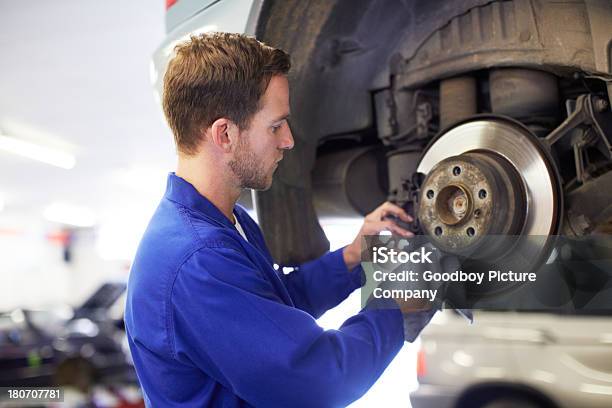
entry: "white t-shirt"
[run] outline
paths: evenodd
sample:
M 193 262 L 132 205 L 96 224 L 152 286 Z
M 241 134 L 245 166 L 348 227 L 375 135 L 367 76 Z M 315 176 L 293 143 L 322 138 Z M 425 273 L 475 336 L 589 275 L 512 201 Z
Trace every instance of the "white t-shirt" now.
M 238 231 L 243 238 L 248 241 L 248 240 L 242 227 L 239 222 L 237 217 L 235 216 L 234 215 L 235 222 L 235 226 Z

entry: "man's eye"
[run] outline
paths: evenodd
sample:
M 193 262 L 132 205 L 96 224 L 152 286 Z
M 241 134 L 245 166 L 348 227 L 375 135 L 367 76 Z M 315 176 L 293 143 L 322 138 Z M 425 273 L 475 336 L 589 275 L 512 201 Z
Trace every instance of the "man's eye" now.
M 282 125 L 275 125 L 277 126 L 272 126 L 272 132 L 275 133 L 276 133 L 277 130 L 281 128 Z

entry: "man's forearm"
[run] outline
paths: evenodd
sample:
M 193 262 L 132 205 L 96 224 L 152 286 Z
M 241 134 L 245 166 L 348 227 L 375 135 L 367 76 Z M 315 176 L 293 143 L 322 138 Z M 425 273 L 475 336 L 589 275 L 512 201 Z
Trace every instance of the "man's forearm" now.
M 361 255 L 359 249 L 352 243 L 343 248 L 343 258 L 348 270 L 351 271 L 360 264 L 361 260 Z

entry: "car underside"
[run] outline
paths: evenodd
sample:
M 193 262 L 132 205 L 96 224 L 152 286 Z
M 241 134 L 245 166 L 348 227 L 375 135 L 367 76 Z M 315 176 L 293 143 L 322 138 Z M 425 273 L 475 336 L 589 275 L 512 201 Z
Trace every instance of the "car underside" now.
M 612 203 L 612 112 L 609 105 L 612 92 L 612 3 L 605 0 L 504 0 L 420 1 L 374 0 L 332 1 L 272 0 L 263 2 L 256 27 L 256 37 L 291 54 L 292 129 L 297 142 L 279 168 L 272 189 L 254 194 L 259 221 L 272 253 L 281 265 L 295 265 L 324 253 L 329 245 L 319 223 L 319 218 L 364 215 L 388 198 L 404 206 L 418 218 L 409 228 L 431 237 L 441 248 L 457 253 L 475 248 L 491 257 L 500 256 L 500 249 L 487 244 L 487 235 L 527 236 L 584 235 L 611 231 Z M 545 259 L 551 248 L 545 244 L 529 249 L 531 259 Z

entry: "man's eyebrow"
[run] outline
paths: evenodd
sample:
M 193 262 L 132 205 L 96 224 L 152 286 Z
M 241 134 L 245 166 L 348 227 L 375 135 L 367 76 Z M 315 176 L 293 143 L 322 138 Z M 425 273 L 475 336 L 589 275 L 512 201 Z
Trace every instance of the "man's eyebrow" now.
M 286 114 L 272 121 L 272 123 L 275 123 L 280 122 L 284 120 L 288 120 L 290 118 L 290 114 Z

